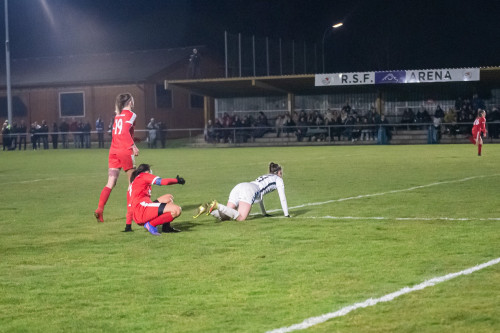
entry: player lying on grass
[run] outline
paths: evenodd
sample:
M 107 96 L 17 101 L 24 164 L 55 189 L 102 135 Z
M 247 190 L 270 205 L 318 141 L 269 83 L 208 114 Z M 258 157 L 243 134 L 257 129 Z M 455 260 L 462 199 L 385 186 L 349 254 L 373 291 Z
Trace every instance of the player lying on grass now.
M 152 174 L 149 164 L 142 164 L 131 174 L 131 183 L 128 189 L 127 198 L 128 211 L 132 213 L 133 219 L 137 224 L 142 225 L 153 235 L 160 235 L 157 229 L 157 225 L 162 225 L 162 232 L 179 232 L 170 226 L 170 222 L 179 216 L 182 210 L 180 206 L 174 204 L 172 194 L 166 194 L 161 196 L 153 202 L 151 199 L 151 189 L 152 185 L 166 185 L 179 184 L 184 185 L 185 181 L 182 177 L 170 178 L 161 178 Z
M 478 149 L 478 156 L 481 156 L 482 147 L 483 143 L 482 135 L 484 132 L 484 137 L 486 137 L 487 130 L 486 129 L 486 111 L 481 109 L 478 109 L 478 116 L 475 120 L 473 124 L 472 132 L 472 136 L 469 137 L 469 140 L 475 145 L 477 145 Z
M 198 209 L 197 215 L 192 217 L 196 218 L 204 213 L 209 214 L 222 221 L 231 219 L 240 221 L 244 221 L 248 217 L 253 203 L 259 203 L 263 215 L 270 216 L 266 212 L 263 201 L 263 196 L 277 189 L 280 199 L 284 215 L 289 218 L 287 202 L 284 187 L 282 166 L 271 162 L 269 166 L 269 173 L 258 177 L 255 181 L 242 183 L 235 186 L 230 193 L 227 205 L 223 205 L 214 200 L 210 203 L 202 204 Z

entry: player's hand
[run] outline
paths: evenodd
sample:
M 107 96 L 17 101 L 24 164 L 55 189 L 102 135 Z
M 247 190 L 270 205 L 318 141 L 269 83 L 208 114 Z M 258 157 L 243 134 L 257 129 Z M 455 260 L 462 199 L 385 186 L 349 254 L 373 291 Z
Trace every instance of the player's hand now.
M 132 147 L 132 148 L 134 156 L 138 156 L 139 154 L 139 150 L 135 145 L 133 146 Z
M 178 174 L 176 177 L 178 184 L 184 185 L 185 183 L 185 179 L 181 177 L 180 178 Z

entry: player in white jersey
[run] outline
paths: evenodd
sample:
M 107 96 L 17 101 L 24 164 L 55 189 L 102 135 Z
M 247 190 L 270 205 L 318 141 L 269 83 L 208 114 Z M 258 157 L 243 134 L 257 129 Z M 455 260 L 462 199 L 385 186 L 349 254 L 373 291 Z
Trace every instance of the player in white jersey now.
M 251 208 L 254 203 L 259 203 L 263 216 L 269 216 L 266 212 L 263 201 L 263 196 L 277 189 L 279 195 L 284 216 L 289 217 L 287 202 L 285 194 L 282 169 L 280 165 L 271 162 L 269 166 L 269 173 L 258 177 L 255 181 L 242 183 L 235 186 L 230 193 L 227 205 L 222 205 L 215 200 L 210 203 L 201 205 L 198 209 L 198 214 L 193 218 L 196 218 L 205 212 L 221 220 L 227 220 L 231 219 L 240 221 L 244 221 L 249 215 Z

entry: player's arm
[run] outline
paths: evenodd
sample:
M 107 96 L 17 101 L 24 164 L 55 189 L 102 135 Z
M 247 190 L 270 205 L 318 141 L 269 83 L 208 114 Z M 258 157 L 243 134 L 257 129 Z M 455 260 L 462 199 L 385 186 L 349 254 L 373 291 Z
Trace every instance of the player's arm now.
M 262 215 L 266 216 L 270 216 L 272 215 L 267 214 L 264 204 L 263 198 L 259 203 L 259 204 L 261 211 Z
M 290 217 L 288 210 L 287 200 L 286 197 L 284 187 L 284 183 L 282 182 L 279 184 L 277 184 L 277 190 L 280 198 L 281 204 L 283 211 L 285 217 Z
M 179 184 L 183 185 L 186 183 L 185 182 L 184 178 L 180 177 L 177 174 L 176 178 L 163 178 L 157 177 L 153 180 L 152 184 L 162 186 L 175 184 Z

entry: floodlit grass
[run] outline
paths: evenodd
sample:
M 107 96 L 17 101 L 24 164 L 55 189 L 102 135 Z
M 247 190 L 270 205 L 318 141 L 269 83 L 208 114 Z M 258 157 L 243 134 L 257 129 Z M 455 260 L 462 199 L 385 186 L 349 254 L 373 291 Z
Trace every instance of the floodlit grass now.
M 14 151 L 0 153 L 0 214 L 0 332 L 262 332 L 299 323 L 308 318 L 332 312 L 370 298 L 376 298 L 436 277 L 463 270 L 500 257 L 500 213 L 498 207 L 500 176 L 500 145 L 485 145 L 483 157 L 477 157 L 473 145 L 433 145 L 425 146 L 315 147 L 141 150 L 138 163 L 151 163 L 155 174 L 165 177 L 183 176 L 187 182 L 184 186 L 153 187 L 153 197 L 170 192 L 183 208 L 183 215 L 172 224 L 183 233 L 154 237 L 135 224 L 133 233 L 122 233 L 125 222 L 126 176 L 122 173 L 105 209 L 105 224 L 97 224 L 92 214 L 107 178 L 107 150 Z M 364 309 L 309 328 L 307 332 L 493 332 L 500 330 L 500 264 Z M 276 210 L 270 219 L 255 214 L 245 222 L 218 222 L 207 216 L 191 219 L 199 203 L 216 198 L 224 204 L 232 187 L 239 182 L 252 180 L 265 172 L 270 161 L 282 163 L 291 219 L 282 218 L 277 192 L 266 195 L 265 202 L 268 210 Z

